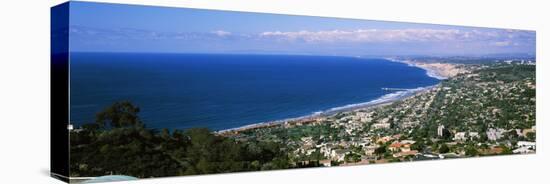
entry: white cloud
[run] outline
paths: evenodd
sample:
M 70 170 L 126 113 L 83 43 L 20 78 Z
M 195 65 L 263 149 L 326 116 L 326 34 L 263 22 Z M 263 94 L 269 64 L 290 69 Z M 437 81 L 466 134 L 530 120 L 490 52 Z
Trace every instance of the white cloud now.
M 231 35 L 233 33 L 221 30 L 216 30 L 218 31 L 212 31 L 211 33 L 215 34 L 216 35 L 222 37 Z
M 317 47 L 330 47 L 336 45 L 340 48 L 344 46 L 352 48 L 356 47 L 355 43 L 367 43 L 372 46 L 379 44 L 398 44 L 408 45 L 408 47 L 415 47 L 420 44 L 428 45 L 434 47 L 453 45 L 458 45 L 462 48 L 473 48 L 477 46 L 483 46 L 484 49 L 491 48 L 497 48 L 501 49 L 510 48 L 534 48 L 536 36 L 534 31 L 486 29 L 482 28 L 474 29 L 455 28 L 443 29 L 382 29 L 328 30 L 310 31 L 306 30 L 298 31 L 268 31 L 256 33 L 243 33 L 220 30 L 201 32 L 159 32 L 152 30 L 146 30 L 127 28 L 120 28 L 106 29 L 71 25 L 69 32 L 73 40 L 100 43 L 138 41 L 148 42 L 153 41 L 160 43 L 177 42 L 181 42 L 188 43 L 192 42 L 207 43 L 215 43 L 229 41 L 236 43 L 247 45 L 263 45 L 274 46 L 274 43 L 279 43 L 283 45 L 293 46 L 293 44 L 312 43 Z
M 503 39 L 513 39 L 514 37 L 510 38 L 510 33 L 504 34 L 498 31 L 484 31 L 472 30 L 468 31 L 455 29 L 392 29 L 388 30 L 384 29 L 360 29 L 356 30 L 346 31 L 341 30 L 321 31 L 300 31 L 292 32 L 270 31 L 259 33 L 259 38 L 267 38 L 290 41 L 321 42 L 430 42 L 453 41 L 471 41 L 494 40 L 500 41 Z
M 512 44 L 508 41 L 496 41 L 498 42 L 494 42 L 493 45 L 501 47 L 506 46 L 508 46 Z
M 316 31 L 282 32 L 278 31 L 272 32 L 266 32 L 260 33 L 260 37 L 269 38 L 275 38 L 292 41 L 297 40 L 301 40 L 309 42 L 336 42 L 340 41 L 353 42 L 387 42 L 385 41 L 393 42 L 424 41 L 441 41 L 458 39 L 457 37 L 469 36 L 458 30 L 450 29 L 446 30 L 424 29 L 401 29 L 391 30 L 369 29 L 357 29 L 359 30 L 347 31 L 338 30 L 326 31 Z

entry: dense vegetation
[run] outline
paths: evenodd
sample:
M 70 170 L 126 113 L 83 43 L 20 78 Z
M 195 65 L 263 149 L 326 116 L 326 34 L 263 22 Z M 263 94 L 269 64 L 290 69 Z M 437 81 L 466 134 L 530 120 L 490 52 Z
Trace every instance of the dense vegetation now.
M 480 70 L 475 73 L 479 75 L 479 80 L 475 81 L 468 80 L 466 76 L 460 76 L 454 79 L 443 81 L 441 85 L 449 89 L 437 94 L 435 103 L 430 116 L 427 122 L 441 122 L 448 127 L 454 127 L 462 131 L 476 127 L 478 132 L 484 132 L 491 127 L 496 127 L 509 129 L 516 128 L 525 129 L 535 125 L 534 118 L 529 119 L 524 116 L 534 113 L 535 101 L 535 90 L 524 86 L 530 81 L 534 86 L 535 66 L 515 66 L 494 67 Z M 462 95 L 458 98 L 452 98 L 457 93 Z M 452 100 L 448 100 L 450 93 Z M 438 124 L 434 123 L 434 127 Z
M 73 130 L 70 135 L 71 150 L 70 163 L 71 176 L 96 176 L 116 174 L 135 176 L 141 178 L 167 176 L 217 173 L 247 171 L 279 169 L 291 167 L 284 151 L 285 147 L 279 143 L 264 141 L 255 141 L 239 142 L 229 138 L 218 136 L 204 128 L 189 129 L 185 131 L 179 130 L 170 131 L 166 129 L 160 131 L 146 128 L 144 123 L 138 118 L 139 108 L 128 102 L 117 102 L 97 114 L 96 122 L 84 125 L 81 129 Z
M 494 64 L 489 67 L 478 70 L 469 75 L 461 75 L 454 78 L 442 81 L 441 86 L 445 89 L 437 93 L 436 97 L 423 126 L 416 128 L 411 134 L 418 142 L 416 143 L 423 147 L 425 146 L 423 141 L 427 138 L 438 138 L 437 134 L 437 126 L 444 125 L 447 130 L 452 130 L 458 132 L 476 132 L 480 133 L 476 141 L 467 141 L 470 145 L 465 146 L 467 155 L 478 155 L 473 148 L 473 143 L 481 142 L 486 143 L 495 141 L 487 140 L 486 132 L 492 128 L 496 129 L 501 128 L 507 131 L 501 139 L 509 141 L 512 145 L 519 141 L 535 141 L 534 132 L 525 137 L 519 137 L 514 130 L 528 129 L 535 126 L 535 89 L 528 86 L 535 85 L 535 66 L 531 65 L 516 65 Z M 448 132 L 444 131 L 444 136 L 438 137 L 451 142 L 453 138 Z M 506 146 L 501 145 L 501 147 L 508 151 Z M 428 139 L 426 144 L 431 144 Z M 443 151 L 447 151 L 445 147 Z M 473 75 L 477 77 L 470 77 Z

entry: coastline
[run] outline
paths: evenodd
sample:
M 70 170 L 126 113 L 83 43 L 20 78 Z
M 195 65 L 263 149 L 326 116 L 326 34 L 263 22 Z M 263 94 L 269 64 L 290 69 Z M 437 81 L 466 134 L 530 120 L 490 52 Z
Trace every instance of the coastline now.
M 278 120 L 263 122 L 232 128 L 215 131 L 213 132 L 220 135 L 227 134 L 238 133 L 244 131 L 261 128 L 266 128 L 288 123 L 295 124 L 313 121 L 318 118 L 328 117 L 342 112 L 347 112 L 366 109 L 375 108 L 391 104 L 395 102 L 403 100 L 416 95 L 416 94 L 427 91 L 434 88 L 440 84 L 440 83 L 434 85 L 403 90 L 387 94 L 373 100 L 366 102 L 345 105 L 343 106 L 331 108 L 327 110 L 316 112 L 308 115 L 297 117 Z M 443 80 L 453 76 L 460 72 L 447 72 L 448 69 L 457 70 L 453 64 L 432 63 L 425 63 L 406 60 L 399 60 L 392 58 L 384 58 L 385 60 L 406 64 L 411 67 L 416 67 L 425 70 L 428 77 L 434 78 L 439 80 Z
M 437 71 L 437 70 L 431 67 L 428 67 L 425 65 L 420 64 L 420 63 L 407 60 L 399 60 L 392 58 L 384 58 L 387 60 L 393 62 L 401 63 L 406 64 L 411 67 L 416 67 L 422 69 L 426 71 L 426 75 L 433 78 L 440 80 L 443 80 L 448 78 L 447 76 L 443 76 L 441 71 Z
M 466 72 L 460 66 L 456 64 L 437 62 L 432 63 L 432 62 L 415 61 L 411 60 L 401 60 L 393 58 L 383 58 L 389 61 L 394 62 L 406 64 L 411 67 L 415 67 L 420 68 L 426 71 L 426 75 L 430 77 L 435 78 L 439 80 L 444 80 L 457 75 Z
M 440 83 L 430 86 L 414 88 L 387 94 L 373 100 L 366 102 L 359 103 L 336 107 L 323 111 L 318 112 L 303 116 L 272 121 L 262 122 L 252 124 L 238 127 L 214 131 L 214 133 L 219 135 L 228 134 L 238 133 L 244 131 L 261 128 L 266 128 L 280 125 L 288 123 L 295 124 L 309 122 L 316 120 L 318 118 L 328 117 L 339 113 L 355 111 L 356 110 L 362 110 L 381 107 L 406 99 L 420 93 L 428 91 L 438 86 Z

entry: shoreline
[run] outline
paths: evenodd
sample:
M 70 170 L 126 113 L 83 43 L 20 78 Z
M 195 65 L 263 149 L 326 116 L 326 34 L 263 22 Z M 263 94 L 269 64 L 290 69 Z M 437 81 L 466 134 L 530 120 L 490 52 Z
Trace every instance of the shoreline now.
M 468 72 L 463 68 L 461 67 L 462 65 L 461 64 L 457 64 L 442 62 L 430 62 L 411 60 L 401 60 L 393 58 L 383 58 L 385 59 L 392 62 L 407 64 L 408 66 L 420 68 L 426 71 L 426 75 L 433 78 L 440 80 L 444 80 L 462 73 Z
M 303 116 L 291 118 L 256 123 L 233 128 L 225 129 L 212 132 L 219 135 L 237 133 L 244 131 L 261 128 L 266 128 L 281 125 L 288 123 L 294 124 L 307 122 L 317 120 L 315 119 L 320 118 L 327 117 L 335 115 L 339 113 L 349 112 L 359 110 L 375 108 L 380 107 L 391 104 L 398 101 L 404 100 L 417 94 L 431 90 L 439 85 L 439 83 L 431 86 L 420 87 L 401 91 L 394 92 L 384 95 L 371 101 L 353 104 L 346 105 L 332 108 L 322 111 Z
M 428 66 L 424 64 L 419 64 L 421 63 L 407 60 L 399 60 L 391 58 L 384 58 L 387 60 L 393 62 L 401 63 L 406 64 L 411 67 L 416 67 L 422 69 L 426 71 L 426 75 L 433 78 L 440 80 L 443 80 L 448 78 L 448 76 L 443 76 L 442 74 L 443 72 L 431 67 L 428 67 Z
M 239 133 L 240 132 L 254 129 L 271 127 L 287 123 L 301 123 L 315 120 L 317 118 L 321 118 L 331 116 L 343 112 L 349 112 L 357 110 L 373 108 L 379 107 L 403 100 L 422 92 L 428 91 L 439 85 L 440 83 L 434 85 L 403 90 L 387 94 L 370 101 L 366 102 L 351 104 L 332 108 L 307 115 L 298 117 L 262 122 L 242 126 L 238 127 L 214 131 L 213 132 L 217 134 Z M 427 76 L 439 80 L 447 79 L 455 74 L 446 73 L 444 70 L 449 68 L 450 64 L 442 64 L 436 63 L 440 65 L 435 66 L 426 63 L 422 63 L 406 60 L 399 60 L 391 58 L 382 58 L 389 61 L 406 64 L 411 67 L 419 68 L 425 70 Z M 444 65 L 444 67 L 439 66 Z

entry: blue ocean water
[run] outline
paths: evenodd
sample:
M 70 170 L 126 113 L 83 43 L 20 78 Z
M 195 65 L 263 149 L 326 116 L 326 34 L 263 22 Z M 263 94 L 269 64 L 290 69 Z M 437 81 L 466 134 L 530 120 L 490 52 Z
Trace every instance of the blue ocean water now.
M 212 130 L 219 130 L 238 127 L 255 123 L 298 117 L 341 106 L 371 101 L 391 92 L 380 89 L 384 87 L 401 88 L 413 88 L 434 85 L 438 80 L 427 76 L 425 70 L 403 64 L 380 59 L 367 59 L 352 57 L 320 56 L 272 55 L 183 54 L 147 54 L 125 53 L 71 53 L 70 68 L 71 123 L 78 125 L 93 122 L 97 112 L 116 101 L 129 100 L 141 108 L 140 116 L 149 128 L 187 129 L 193 127 L 206 127 Z

